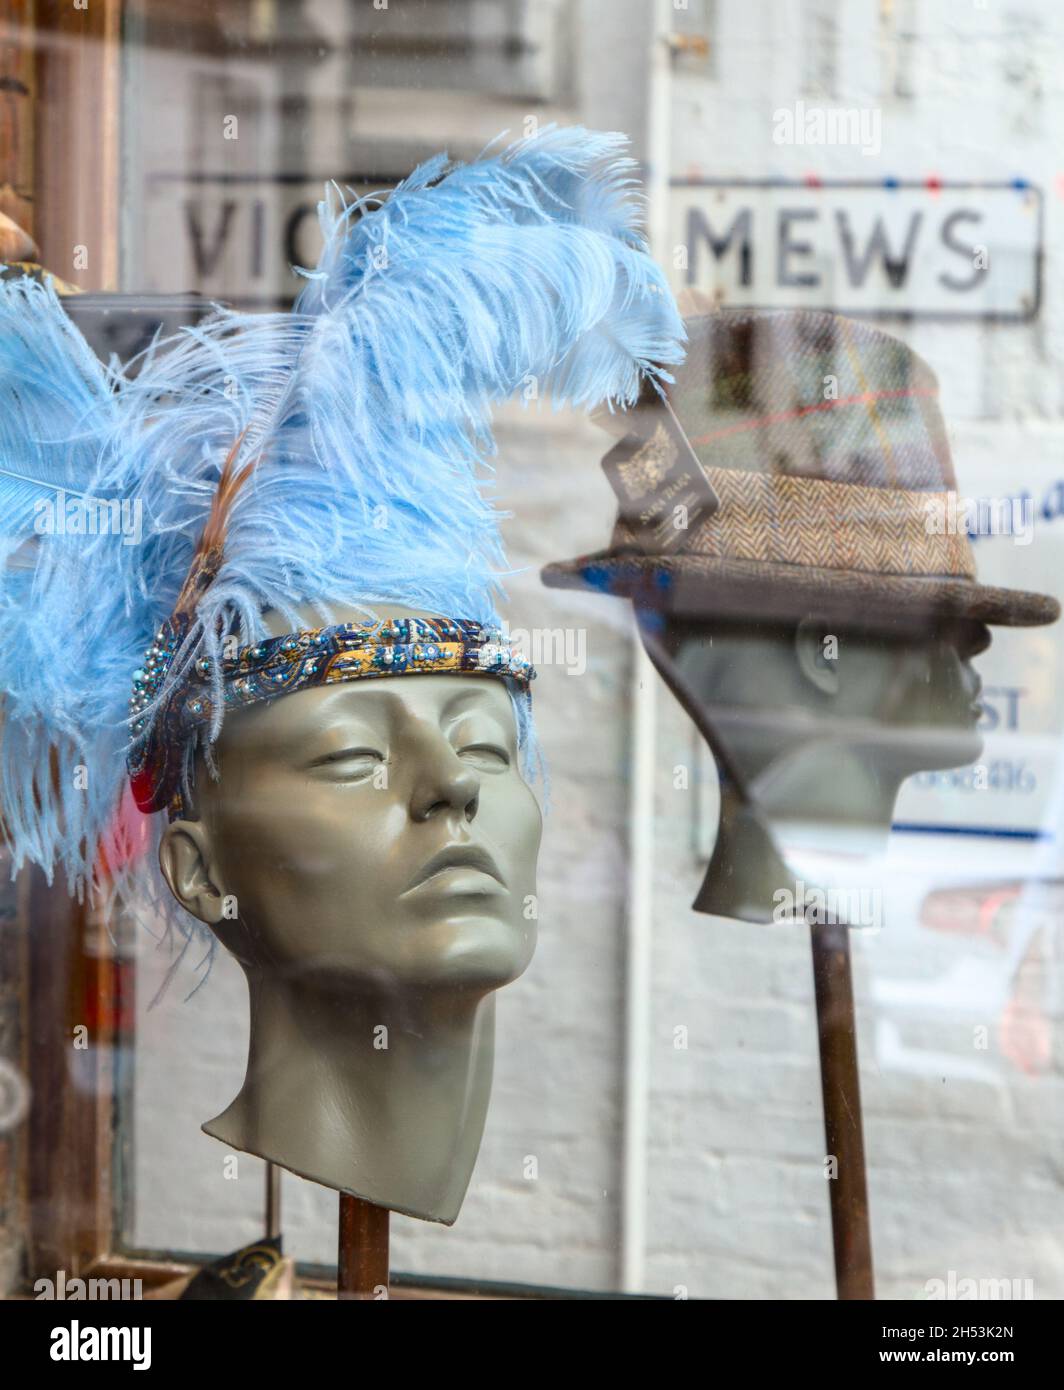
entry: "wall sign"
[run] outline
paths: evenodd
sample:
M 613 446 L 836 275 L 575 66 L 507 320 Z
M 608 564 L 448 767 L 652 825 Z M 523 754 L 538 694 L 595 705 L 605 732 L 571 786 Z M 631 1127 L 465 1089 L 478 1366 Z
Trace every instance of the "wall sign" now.
M 156 174 L 147 179 L 143 213 L 146 223 L 143 283 L 151 291 L 172 292 L 191 289 L 241 309 L 287 309 L 306 281 L 292 272 L 291 265 L 314 266 L 322 246 L 316 210 L 330 180 L 323 176 L 231 176 L 203 174 L 193 178 Z M 358 174 L 335 179 L 340 188 L 358 195 L 391 189 L 395 180 L 370 181 Z
M 713 295 L 723 307 L 820 308 L 858 315 L 1029 320 L 1037 315 L 1040 299 L 1042 224 L 1042 193 L 1022 180 L 1003 184 L 884 181 L 758 181 L 676 182 L 670 188 L 669 270 L 674 290 L 689 286 Z

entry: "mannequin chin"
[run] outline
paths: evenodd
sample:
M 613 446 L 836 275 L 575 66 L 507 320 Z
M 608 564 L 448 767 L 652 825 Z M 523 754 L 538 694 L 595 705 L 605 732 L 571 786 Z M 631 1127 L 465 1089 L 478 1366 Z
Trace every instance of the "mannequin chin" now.
M 317 1180 L 408 1213 L 450 1222 L 456 1217 L 478 1149 L 490 1090 L 494 1023 L 493 991 L 522 974 L 535 948 L 535 869 L 541 831 L 540 809 L 519 771 L 516 723 L 509 690 L 497 679 L 438 674 L 346 682 L 303 690 L 229 715 L 216 746 L 217 782 L 201 771 L 195 788 L 198 819 L 175 821 L 164 834 L 160 862 L 171 891 L 188 910 L 208 924 L 243 967 L 248 980 L 252 1021 L 248 1074 L 240 1097 L 205 1129 L 237 1147 L 249 1149 Z M 363 610 L 334 610 L 331 622 L 365 621 Z M 423 615 L 383 604 L 373 610 L 382 618 Z M 283 633 L 289 626 L 271 614 L 271 631 Z M 307 611 L 304 626 L 321 626 L 321 616 Z
M 956 621 L 947 625 L 852 629 L 811 618 L 797 624 L 720 621 L 714 618 L 661 620 L 644 613 L 640 621 L 655 663 L 698 724 L 722 768 L 721 823 L 709 870 L 694 907 L 698 910 L 750 920 L 771 920 L 772 893 L 788 879 L 771 830 L 800 822 L 807 844 L 820 827 L 821 848 L 829 850 L 845 827 L 849 847 L 876 852 L 887 838 L 900 785 L 917 771 L 968 765 L 980 756 L 983 740 L 977 729 L 980 681 L 970 662 L 990 644 L 990 631 L 980 623 Z

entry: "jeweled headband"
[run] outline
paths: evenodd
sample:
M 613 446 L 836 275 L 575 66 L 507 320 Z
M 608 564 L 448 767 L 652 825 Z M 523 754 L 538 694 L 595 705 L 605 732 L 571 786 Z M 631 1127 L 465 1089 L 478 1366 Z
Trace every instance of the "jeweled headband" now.
M 512 641 L 501 630 L 470 619 L 418 618 L 387 619 L 365 626 L 347 623 L 277 636 L 244 648 L 220 663 L 224 710 L 242 707 L 308 688 L 345 681 L 439 673 L 497 677 L 525 691 L 536 675 L 530 663 L 513 650 Z M 184 813 L 181 778 L 189 738 L 214 719 L 213 693 L 218 687 L 209 657 L 194 662 L 157 711 L 148 713 L 164 685 L 183 638 L 182 623 L 166 622 L 145 654 L 144 666 L 134 673 L 130 708 L 134 743 L 129 756 L 130 779 L 139 809 L 147 813 L 168 807 L 172 820 Z

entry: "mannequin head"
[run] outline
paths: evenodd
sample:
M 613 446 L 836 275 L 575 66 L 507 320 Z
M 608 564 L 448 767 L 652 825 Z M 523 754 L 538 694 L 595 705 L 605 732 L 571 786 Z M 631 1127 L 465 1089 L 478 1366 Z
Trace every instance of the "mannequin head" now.
M 696 698 L 711 732 L 745 787 L 758 786 L 767 809 L 786 812 L 790 794 L 800 788 L 806 810 L 816 810 L 827 820 L 881 819 L 890 812 L 900 782 L 917 771 L 966 765 L 978 757 L 983 743 L 976 729 L 980 683 L 971 661 L 990 644 L 990 631 L 980 623 L 960 622 L 930 625 L 846 627 L 810 616 L 799 622 L 774 624 L 669 618 L 663 632 L 670 665 Z
M 889 830 L 901 782 L 918 771 L 963 766 L 978 758 L 983 744 L 978 731 L 980 681 L 971 661 L 990 644 L 989 628 L 969 621 L 927 622 L 893 620 L 848 626 L 811 615 L 794 623 L 683 617 L 641 611 L 639 623 L 652 658 L 709 743 L 722 776 L 721 821 L 712 861 L 695 907 L 704 911 L 762 921 L 766 891 L 787 880 L 770 830 L 801 822 L 806 836 L 820 826 L 825 850 L 843 829 L 859 832 L 848 843 L 876 849 Z
M 163 835 L 162 867 L 172 891 L 187 909 L 207 924 L 246 968 L 301 975 L 342 989 L 497 988 L 522 974 L 535 946 L 535 923 L 525 911 L 534 889 L 541 820 L 536 800 L 520 774 L 515 718 L 509 693 L 499 680 L 428 674 L 414 678 L 340 683 L 309 689 L 236 712 L 227 718 L 216 748 L 217 782 L 200 769 L 196 786 L 198 820 L 176 820 Z M 381 617 L 419 616 L 394 606 L 381 610 Z M 358 612 L 337 614 L 336 621 L 359 621 Z
M 541 830 L 540 810 L 519 769 L 517 726 L 510 690 L 497 678 L 443 674 L 347 681 L 301 690 L 228 713 L 215 752 L 219 780 L 197 766 L 194 818 L 174 820 L 161 839 L 161 869 L 176 899 L 210 928 L 242 965 L 249 988 L 250 1032 L 247 1072 L 241 1091 L 225 1111 L 202 1127 L 211 1135 L 317 1181 L 414 1216 L 452 1223 L 459 1211 L 478 1152 L 490 1094 L 494 1052 L 494 991 L 525 971 L 535 947 L 535 870 Z M 430 616 L 381 604 L 380 618 Z M 364 622 L 363 611 L 333 611 L 332 622 Z M 300 616 L 308 629 L 321 624 L 310 610 Z M 289 630 L 279 617 L 270 623 L 273 636 Z

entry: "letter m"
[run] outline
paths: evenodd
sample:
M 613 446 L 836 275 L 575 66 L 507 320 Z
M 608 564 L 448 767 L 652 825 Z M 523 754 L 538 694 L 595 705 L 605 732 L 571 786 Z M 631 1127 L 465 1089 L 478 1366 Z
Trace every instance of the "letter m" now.
M 707 244 L 715 260 L 720 261 L 735 240 L 739 240 L 739 285 L 748 286 L 752 283 L 752 214 L 749 208 L 741 209 L 736 215 L 728 229 L 720 236 L 716 236 L 705 214 L 698 207 L 691 207 L 688 211 L 686 242 L 690 250 L 686 279 L 688 285 L 694 285 L 698 278 L 699 249 L 701 243 Z

